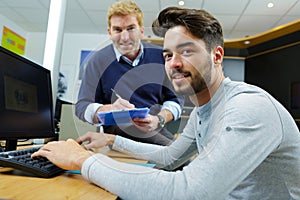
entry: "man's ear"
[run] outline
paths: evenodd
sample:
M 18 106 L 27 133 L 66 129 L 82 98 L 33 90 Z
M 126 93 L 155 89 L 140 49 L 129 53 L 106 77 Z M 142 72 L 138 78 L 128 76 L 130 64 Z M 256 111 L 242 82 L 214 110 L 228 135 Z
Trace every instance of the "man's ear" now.
M 141 28 L 140 26 L 141 38 L 142 40 L 144 37 L 145 29 L 143 25 Z
M 217 46 L 214 51 L 214 63 L 217 64 L 221 64 L 223 61 L 224 54 L 224 50 L 221 46 Z
M 145 30 L 144 26 L 143 25 L 141 28 L 140 26 L 141 32 L 144 36 Z

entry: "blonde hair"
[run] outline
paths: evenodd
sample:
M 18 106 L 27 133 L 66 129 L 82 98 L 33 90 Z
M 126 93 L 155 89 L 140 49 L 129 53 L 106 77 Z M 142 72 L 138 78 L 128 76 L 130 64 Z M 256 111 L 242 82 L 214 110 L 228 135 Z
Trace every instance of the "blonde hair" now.
M 119 1 L 113 4 L 109 7 L 107 15 L 108 25 L 110 28 L 110 20 L 113 15 L 127 15 L 131 14 L 136 15 L 137 20 L 139 25 L 143 27 L 143 23 L 144 15 L 142 11 L 139 7 L 134 1 L 130 0 L 122 0 L 124 1 Z

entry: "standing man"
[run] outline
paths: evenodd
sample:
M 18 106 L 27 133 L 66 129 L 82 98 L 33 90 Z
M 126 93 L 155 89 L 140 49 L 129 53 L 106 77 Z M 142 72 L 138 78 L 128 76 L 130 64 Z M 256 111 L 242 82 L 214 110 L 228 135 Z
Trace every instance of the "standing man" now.
M 163 145 L 169 145 L 174 140 L 174 135 L 163 126 L 170 121 L 180 118 L 183 101 L 174 94 L 172 86 L 166 75 L 164 68 L 164 61 L 161 48 L 141 41 L 144 36 L 143 17 L 143 13 L 136 3 L 132 1 L 118 1 L 110 6 L 107 16 L 108 24 L 108 33 L 113 43 L 96 52 L 88 61 L 76 105 L 76 115 L 82 120 L 94 124 L 99 123 L 97 116 L 97 112 L 147 107 L 150 108 L 150 115 L 145 119 L 134 119 L 132 124 L 119 124 L 115 126 L 104 126 L 104 132 L 116 134 L 139 141 Z M 122 98 L 118 98 L 113 92 L 114 89 Z
M 66 169 L 81 169 L 82 174 L 90 181 L 111 192 L 117 194 L 123 200 L 148 199 L 194 199 L 217 200 L 260 199 L 275 200 L 300 199 L 300 134 L 294 120 L 285 108 L 267 92 L 258 87 L 241 82 L 236 82 L 224 77 L 222 63 L 224 54 L 222 29 L 220 23 L 211 15 L 205 11 L 201 10 L 170 7 L 161 11 L 157 20 L 154 24 L 156 33 L 164 37 L 164 47 L 165 69 L 177 93 L 189 95 L 191 100 L 196 106 L 190 116 L 189 120 L 180 137 L 169 146 L 162 146 L 138 143 L 118 136 L 104 134 L 90 133 L 78 139 L 79 142 L 86 141 L 90 142 L 85 148 L 99 147 L 110 144 L 113 149 L 124 151 L 141 158 L 146 159 L 161 165 L 168 165 L 176 162 L 190 149 L 197 149 L 199 154 L 192 162 L 180 171 L 172 172 L 127 164 L 118 162 L 102 154 L 93 154 L 83 148 L 73 140 L 49 143 L 33 156 L 45 156 L 57 165 Z

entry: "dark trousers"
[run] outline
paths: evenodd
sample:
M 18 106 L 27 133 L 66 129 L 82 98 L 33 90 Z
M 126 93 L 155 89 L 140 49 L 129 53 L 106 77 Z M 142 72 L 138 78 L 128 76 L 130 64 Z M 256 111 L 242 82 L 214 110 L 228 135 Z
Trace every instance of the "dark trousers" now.
M 147 132 L 147 133 L 140 130 L 133 125 L 117 125 L 119 126 L 114 126 L 104 127 L 104 132 L 122 136 L 123 137 L 131 139 L 135 141 L 147 143 L 162 145 L 164 146 L 169 145 L 174 141 L 174 135 L 169 131 L 165 128 L 159 129 L 152 132 Z

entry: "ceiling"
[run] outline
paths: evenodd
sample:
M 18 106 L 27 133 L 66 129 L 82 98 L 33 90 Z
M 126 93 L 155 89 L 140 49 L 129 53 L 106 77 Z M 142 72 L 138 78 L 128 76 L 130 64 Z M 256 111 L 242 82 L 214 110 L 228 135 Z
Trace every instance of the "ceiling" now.
M 183 7 L 202 9 L 206 10 L 215 16 L 219 20 L 223 27 L 225 39 L 232 39 L 241 38 L 257 34 L 287 23 L 296 20 L 300 19 L 300 0 L 185 0 L 185 4 Z M 68 0 L 65 22 L 65 33 L 79 33 L 106 34 L 107 27 L 106 18 L 107 7 L 116 0 Z M 15 23 L 26 31 L 31 32 L 46 32 L 50 0 L 0 0 L 0 14 L 4 16 Z M 169 6 L 177 6 L 178 0 L 134 0 L 140 6 L 144 13 L 145 19 L 146 37 L 152 35 L 150 27 L 153 20 L 157 15 L 159 11 Z M 274 4 L 274 8 L 268 8 L 267 4 L 272 1 Z

